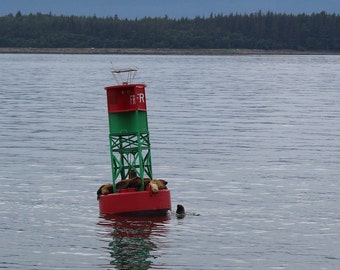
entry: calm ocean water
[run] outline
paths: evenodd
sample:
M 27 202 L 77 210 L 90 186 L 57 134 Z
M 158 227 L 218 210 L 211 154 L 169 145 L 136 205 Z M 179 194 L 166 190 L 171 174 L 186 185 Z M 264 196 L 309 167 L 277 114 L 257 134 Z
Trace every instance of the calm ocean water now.
M 164 56 L 118 55 L 13 55 L 0 54 L 0 79 L 0 183 L 1 189 L 0 212 L 0 268 L 9 269 L 262 269 L 340 269 L 340 106 L 340 56 Z M 117 68 L 135 66 L 139 68 L 135 82 L 146 83 L 149 125 L 154 176 L 168 180 L 172 195 L 173 208 L 181 202 L 189 213 L 185 219 L 167 218 L 143 218 L 105 219 L 99 217 L 95 191 L 101 184 L 110 182 L 111 176 L 108 142 L 108 124 L 104 86 L 115 84 L 110 72 L 112 65 Z

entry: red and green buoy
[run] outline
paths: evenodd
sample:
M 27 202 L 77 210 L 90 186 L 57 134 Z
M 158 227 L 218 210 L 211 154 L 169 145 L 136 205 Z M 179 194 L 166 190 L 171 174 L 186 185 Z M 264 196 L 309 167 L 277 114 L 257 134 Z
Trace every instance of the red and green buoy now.
M 130 68 L 127 69 L 118 69 L 111 71 L 117 81 L 117 85 L 105 87 L 107 95 L 107 102 L 109 125 L 109 137 L 112 175 L 113 189 L 113 193 L 105 196 L 101 196 L 99 200 L 99 206 L 101 214 L 125 214 L 129 213 L 144 214 L 164 214 L 171 209 L 170 189 L 160 190 L 157 194 L 153 194 L 145 190 L 144 178 L 153 179 L 151 156 L 151 147 L 148 128 L 147 110 L 146 101 L 145 84 L 134 84 L 133 80 L 138 69 Z M 139 190 L 116 190 L 115 185 L 117 181 L 128 179 L 132 173 L 141 179 L 142 184 Z

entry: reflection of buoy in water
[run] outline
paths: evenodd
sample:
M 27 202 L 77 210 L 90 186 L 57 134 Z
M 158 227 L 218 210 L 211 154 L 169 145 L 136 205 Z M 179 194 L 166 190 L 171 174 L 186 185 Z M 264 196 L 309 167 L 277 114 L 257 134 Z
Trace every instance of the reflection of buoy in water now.
M 109 264 L 116 269 L 148 269 L 152 268 L 153 261 L 158 257 L 159 241 L 167 235 L 168 230 L 166 224 L 170 217 L 166 215 L 164 216 L 150 216 L 146 218 L 142 216 L 103 215 L 98 224 L 99 225 L 107 227 L 106 231 L 111 231 L 107 235 L 102 233 L 104 245 L 107 241 L 107 236 L 112 237 L 108 245 L 108 250 L 111 257 Z M 159 240 L 153 236 L 155 232 L 160 236 Z
M 186 215 L 185 210 L 183 206 L 184 205 L 178 204 L 177 207 L 176 213 L 176 217 L 179 219 L 183 219 L 185 216 Z

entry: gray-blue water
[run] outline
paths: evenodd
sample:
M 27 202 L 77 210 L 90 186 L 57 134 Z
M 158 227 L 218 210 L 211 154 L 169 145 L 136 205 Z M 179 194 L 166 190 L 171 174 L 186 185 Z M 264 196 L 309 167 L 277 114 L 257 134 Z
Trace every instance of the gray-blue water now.
M 40 55 L 0 54 L 0 182 L 1 190 L 0 213 L 0 268 L 17 269 L 259 269 L 340 269 L 340 56 L 169 56 L 113 55 Z M 110 182 L 111 176 L 108 142 L 108 122 L 104 86 L 116 84 L 110 73 L 111 63 L 117 68 L 135 66 L 139 68 L 135 82 L 146 83 L 148 113 L 154 177 L 166 179 L 171 192 L 173 210 L 179 202 L 190 212 L 186 218 L 104 219 L 99 217 L 95 191 L 101 184 Z

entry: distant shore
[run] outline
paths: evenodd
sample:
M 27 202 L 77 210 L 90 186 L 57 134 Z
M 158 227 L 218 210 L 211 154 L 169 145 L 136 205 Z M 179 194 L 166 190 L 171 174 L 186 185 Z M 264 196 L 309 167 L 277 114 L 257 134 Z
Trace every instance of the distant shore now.
M 285 50 L 267 50 L 245 49 L 162 49 L 164 48 L 158 49 L 124 48 L 0 48 L 0 53 L 7 53 L 30 54 L 132 54 L 155 55 L 340 55 L 340 50 L 339 52 L 327 51 L 307 51 Z

